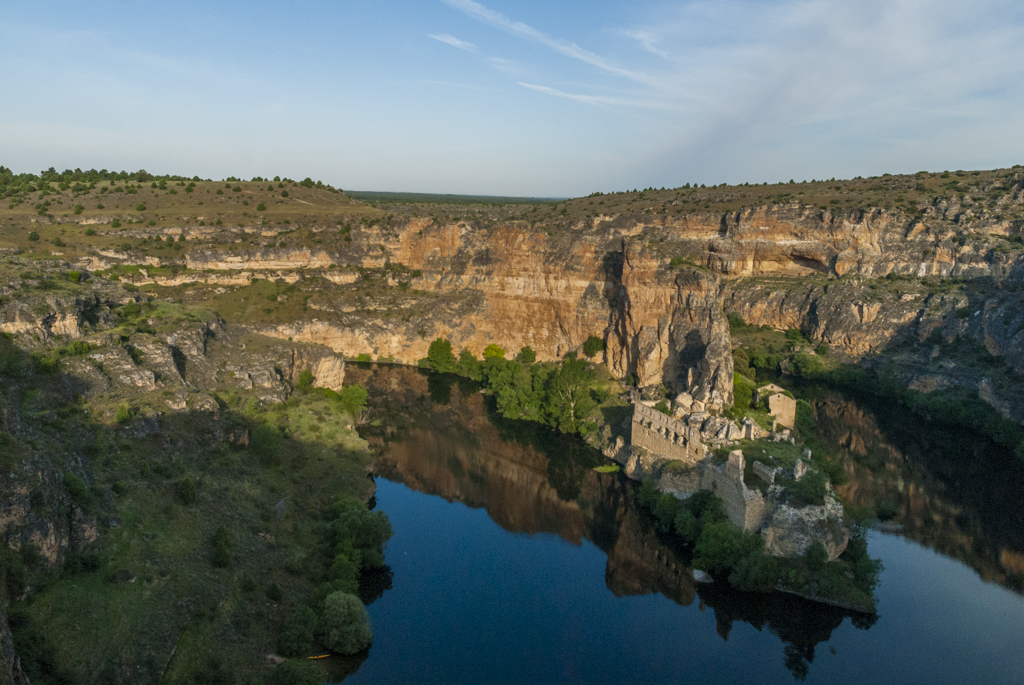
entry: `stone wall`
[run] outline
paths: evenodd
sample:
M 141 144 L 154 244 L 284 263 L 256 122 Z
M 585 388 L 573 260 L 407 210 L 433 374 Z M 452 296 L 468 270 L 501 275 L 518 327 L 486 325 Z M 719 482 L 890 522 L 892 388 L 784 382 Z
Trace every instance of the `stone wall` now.
M 768 500 L 758 491 L 747 488 L 743 481 L 745 462 L 742 452 L 736 450 L 730 453 L 728 462 L 724 464 L 709 464 L 704 472 L 701 485 L 702 489 L 711 490 L 722 500 L 730 523 L 747 531 L 756 532 L 760 530 L 766 517 Z
M 638 403 L 634 405 L 631 439 L 632 444 L 646 449 L 653 453 L 672 460 L 679 460 L 694 464 L 706 456 L 706 450 L 700 438 L 700 426 L 690 426 L 644 404 Z
M 796 400 L 780 393 L 769 397 L 768 401 L 770 414 L 775 417 L 778 424 L 790 428 L 795 427 L 796 407 Z

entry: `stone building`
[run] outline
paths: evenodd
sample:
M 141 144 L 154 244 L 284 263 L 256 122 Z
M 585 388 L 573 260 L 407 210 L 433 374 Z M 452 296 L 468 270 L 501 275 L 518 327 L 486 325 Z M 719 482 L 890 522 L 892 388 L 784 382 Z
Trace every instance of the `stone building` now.
M 705 447 L 701 440 L 700 425 L 690 425 L 683 421 L 678 420 L 642 403 L 635 403 L 631 429 L 631 441 L 634 446 L 642 447 L 656 454 L 672 460 L 678 460 L 693 464 L 706 457 Z

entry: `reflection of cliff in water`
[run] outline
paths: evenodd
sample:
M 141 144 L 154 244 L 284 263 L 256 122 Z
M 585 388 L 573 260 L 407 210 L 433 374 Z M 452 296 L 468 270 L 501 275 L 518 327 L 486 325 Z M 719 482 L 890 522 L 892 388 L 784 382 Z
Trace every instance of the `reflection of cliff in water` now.
M 983 579 L 1020 591 L 1024 590 L 1024 510 L 1017 504 L 1024 491 L 1024 464 L 1013 454 L 979 435 L 928 424 L 910 413 L 891 406 L 879 407 L 876 413 L 840 397 L 826 394 L 812 404 L 819 424 L 836 447 L 849 481 L 836 488 L 845 502 L 865 506 L 882 519 L 901 527 L 903 535 L 973 567 Z
M 380 422 L 362 433 L 379 454 L 374 472 L 416 490 L 485 510 L 502 528 L 515 533 L 551 533 L 577 545 L 586 538 L 607 554 L 605 582 L 616 597 L 660 593 L 686 607 L 697 597 L 688 556 L 675 544 L 666 544 L 657 533 L 649 516 L 634 505 L 635 484 L 618 474 L 600 474 L 591 469 L 603 461 L 586 445 L 524 422 L 507 422 L 487 413 L 484 396 L 468 385 L 425 375 L 407 366 L 352 370 L 349 380 L 370 389 L 371 420 Z M 745 621 L 760 629 L 766 626 L 785 643 L 785 661 L 797 677 L 805 674 L 816 644 L 828 638 L 850 613 L 781 594 L 762 596 L 738 593 L 723 585 L 700 587 L 701 608 L 713 608 L 720 636 L 727 640 L 733 621 Z

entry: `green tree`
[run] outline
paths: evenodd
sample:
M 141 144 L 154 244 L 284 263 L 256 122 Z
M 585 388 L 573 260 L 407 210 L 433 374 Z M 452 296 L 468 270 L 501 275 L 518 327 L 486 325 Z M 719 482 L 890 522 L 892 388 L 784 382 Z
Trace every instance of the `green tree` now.
M 119 405 L 115 413 L 115 419 L 116 423 L 121 424 L 127 423 L 132 418 L 132 413 L 130 407 L 126 402 L 119 403 Z
M 257 205 L 256 210 L 262 212 L 266 210 L 266 205 L 262 202 L 261 202 Z
M 116 229 L 121 227 L 121 223 L 118 218 L 114 218 L 111 223 L 111 227 Z
M 599 353 L 605 351 L 605 343 L 603 339 L 594 335 L 590 335 L 584 343 L 583 348 L 583 352 L 588 358 L 592 358 Z
M 301 392 L 308 392 L 312 387 L 314 381 L 314 377 L 312 373 L 309 369 L 304 369 L 299 375 L 296 386 Z
M 279 650 L 283 655 L 292 657 L 301 656 L 311 649 L 318 618 L 313 610 L 303 605 L 295 609 L 284 622 L 279 639 Z
M 335 592 L 328 595 L 325 600 L 317 631 L 321 640 L 331 651 L 342 654 L 355 654 L 369 646 L 373 639 L 368 614 L 360 599 L 351 593 Z
M 533 364 L 536 360 L 536 352 L 529 346 L 524 346 L 514 360 L 525 365 Z
M 345 553 L 362 568 L 381 568 L 384 564 L 384 551 L 393 531 L 388 517 L 383 512 L 370 512 L 358 501 L 342 501 L 331 505 L 330 515 L 332 519 L 331 529 L 334 536 L 335 548 L 339 553 Z M 360 556 L 355 559 L 348 549 L 358 550 Z
M 705 525 L 694 548 L 693 567 L 712 573 L 721 573 L 731 568 L 737 561 L 740 550 L 740 537 L 728 522 Z
M 480 379 L 481 368 L 480 361 L 465 347 L 460 353 L 459 359 L 455 370 L 459 375 L 476 380 Z
M 427 359 L 430 367 L 433 371 L 443 373 L 450 373 L 455 370 L 456 360 L 452 351 L 452 346 L 449 340 L 445 338 L 437 338 L 429 346 Z
M 337 399 L 340 409 L 357 418 L 367 405 L 368 394 L 366 390 L 357 385 L 350 385 L 342 388 L 337 394 Z
M 485 361 L 495 357 L 504 359 L 505 355 L 505 349 L 491 342 L 485 349 L 483 354 Z
M 577 358 L 573 355 L 569 355 L 559 369 L 550 377 L 549 384 L 548 400 L 546 408 L 552 426 L 566 433 L 575 433 L 579 431 L 584 420 L 595 405 L 588 388 L 595 378 L 595 373 L 587 368 L 587 363 Z

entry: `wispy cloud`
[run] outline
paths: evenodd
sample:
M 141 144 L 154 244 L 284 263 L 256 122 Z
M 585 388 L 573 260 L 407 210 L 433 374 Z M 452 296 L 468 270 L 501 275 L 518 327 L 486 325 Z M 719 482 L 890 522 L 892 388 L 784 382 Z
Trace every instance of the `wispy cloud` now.
M 465 41 L 460 40 L 449 34 L 426 34 L 431 38 L 456 48 L 470 52 L 477 53 L 477 47 L 475 44 Z
M 472 0 L 442 0 L 446 4 L 465 13 L 474 19 L 521 37 L 542 44 L 562 55 L 584 62 L 604 71 L 639 82 L 654 85 L 655 81 L 645 73 L 616 66 L 606 59 L 571 42 L 548 35 L 524 23 L 513 20 Z
M 632 99 L 617 97 L 600 96 L 571 93 L 546 86 L 524 82 L 518 82 L 517 85 L 553 96 L 572 100 L 587 104 L 594 105 L 626 106 L 631 107 L 659 109 L 680 109 L 676 106 L 655 100 Z
M 639 43 L 643 49 L 654 54 L 664 58 L 668 58 L 668 53 L 657 47 L 658 41 L 658 37 L 653 31 L 632 29 L 624 31 L 623 35 L 633 39 Z

